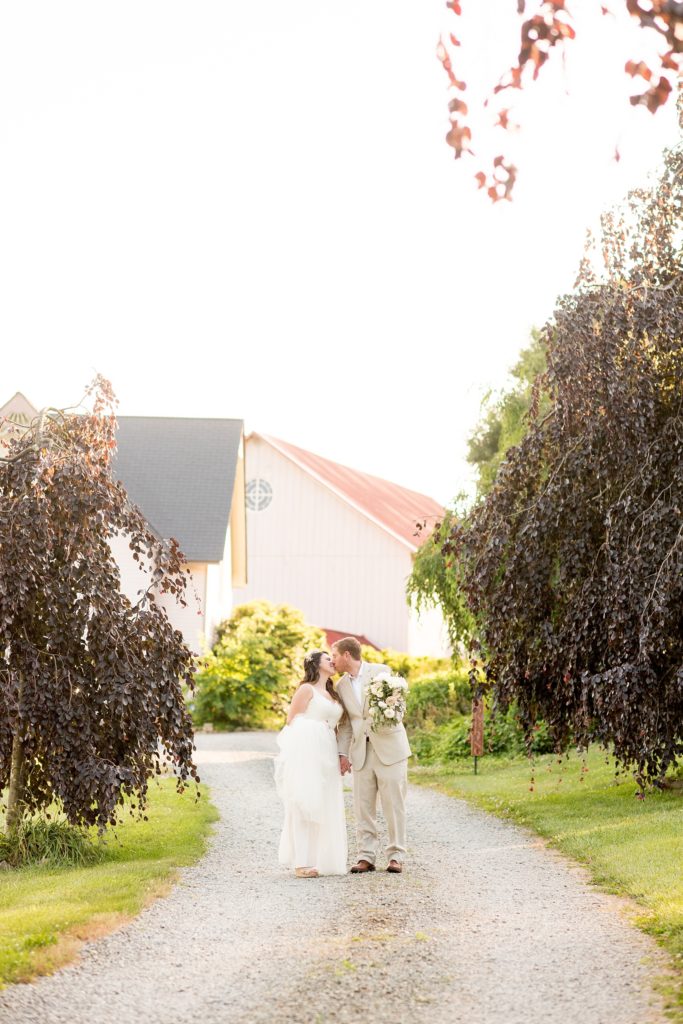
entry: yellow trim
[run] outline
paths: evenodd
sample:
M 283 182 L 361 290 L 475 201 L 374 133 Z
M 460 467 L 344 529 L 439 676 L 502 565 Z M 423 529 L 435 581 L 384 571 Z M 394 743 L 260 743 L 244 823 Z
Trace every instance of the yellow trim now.
M 244 441 L 243 436 L 240 441 L 233 491 L 230 520 L 232 583 L 233 587 L 245 587 L 248 581 L 247 562 L 247 535 L 245 487 L 245 470 Z

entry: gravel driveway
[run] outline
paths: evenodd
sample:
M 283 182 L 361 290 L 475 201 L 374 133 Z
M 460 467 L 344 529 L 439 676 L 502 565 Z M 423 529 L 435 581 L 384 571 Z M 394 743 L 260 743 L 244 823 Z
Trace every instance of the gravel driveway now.
M 184 872 L 176 888 L 124 929 L 85 947 L 79 964 L 27 986 L 13 986 L 0 994 L 0 1021 L 4 1024 L 223 1024 L 240 1021 L 246 1024 L 356 1024 L 538 1024 L 556 1020 L 568 1024 L 639 1024 L 664 1020 L 649 982 L 660 961 L 654 945 L 627 923 L 616 901 L 589 888 L 580 873 L 525 832 L 433 791 L 411 787 L 408 807 L 410 859 L 405 873 L 299 880 L 279 868 L 276 857 L 281 811 L 272 783 L 273 736 L 266 734 L 199 735 L 198 760 L 221 816 L 207 857 Z

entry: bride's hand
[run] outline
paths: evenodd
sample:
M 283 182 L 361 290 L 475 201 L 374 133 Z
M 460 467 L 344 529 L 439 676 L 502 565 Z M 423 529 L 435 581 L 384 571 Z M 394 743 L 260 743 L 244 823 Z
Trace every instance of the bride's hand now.
M 350 760 L 344 755 L 339 755 L 339 759 L 340 771 L 342 776 L 352 771 Z

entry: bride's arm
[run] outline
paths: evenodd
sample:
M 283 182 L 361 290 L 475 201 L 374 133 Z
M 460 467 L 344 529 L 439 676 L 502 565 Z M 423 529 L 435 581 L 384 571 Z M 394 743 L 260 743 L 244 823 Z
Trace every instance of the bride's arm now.
M 336 730 L 338 750 L 339 755 L 348 758 L 351 743 L 353 734 L 350 720 L 346 712 L 340 722 Z
M 296 690 L 290 706 L 287 718 L 287 724 L 290 724 L 296 715 L 303 714 L 306 710 L 313 695 L 313 687 L 308 683 L 304 683 Z
M 346 712 L 337 728 L 336 732 L 340 769 L 341 774 L 344 775 L 351 771 L 351 763 L 349 759 L 349 751 L 352 738 L 352 729 L 349 718 Z

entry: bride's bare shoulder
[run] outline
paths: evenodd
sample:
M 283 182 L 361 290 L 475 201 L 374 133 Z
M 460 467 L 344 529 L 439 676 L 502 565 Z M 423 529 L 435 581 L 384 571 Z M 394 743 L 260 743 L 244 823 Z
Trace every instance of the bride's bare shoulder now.
M 309 683 L 302 683 L 295 692 L 290 705 L 287 721 L 290 723 L 295 715 L 302 713 L 307 707 L 313 695 L 313 686 Z
M 294 694 L 293 698 L 293 702 L 298 699 L 304 699 L 309 700 L 312 696 L 314 691 L 313 684 L 306 682 L 300 684 Z

